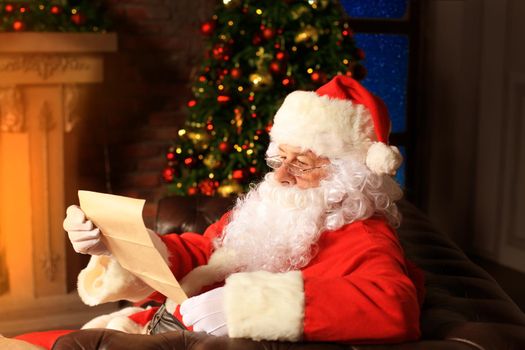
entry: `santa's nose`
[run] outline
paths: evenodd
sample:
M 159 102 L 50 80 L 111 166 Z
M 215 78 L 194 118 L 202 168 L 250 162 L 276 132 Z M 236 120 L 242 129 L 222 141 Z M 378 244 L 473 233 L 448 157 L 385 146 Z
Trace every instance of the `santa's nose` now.
M 295 177 L 290 174 L 287 170 L 287 166 L 284 164 L 275 170 L 275 178 L 281 185 L 285 186 L 289 186 L 293 185 L 297 182 L 296 181 Z

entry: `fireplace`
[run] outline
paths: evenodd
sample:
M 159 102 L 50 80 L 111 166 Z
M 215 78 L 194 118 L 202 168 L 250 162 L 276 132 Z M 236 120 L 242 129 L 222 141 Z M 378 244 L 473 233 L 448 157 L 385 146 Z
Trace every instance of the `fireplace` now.
M 82 305 L 75 291 L 68 287 L 68 268 L 72 262 L 66 248 L 66 236 L 62 228 L 66 202 L 66 194 L 77 191 L 78 182 L 75 178 L 75 172 L 65 166 L 67 160 L 76 156 L 68 153 L 74 151 L 74 147 L 64 147 L 66 140 L 81 118 L 90 118 L 89 109 L 82 109 L 82 101 L 88 98 L 89 85 L 102 83 L 104 55 L 116 50 L 116 36 L 111 34 L 13 33 L 0 34 L 0 289 L 0 333 L 6 335 L 42 329 L 73 327 L 98 314 L 116 309 L 115 304 L 92 310 Z

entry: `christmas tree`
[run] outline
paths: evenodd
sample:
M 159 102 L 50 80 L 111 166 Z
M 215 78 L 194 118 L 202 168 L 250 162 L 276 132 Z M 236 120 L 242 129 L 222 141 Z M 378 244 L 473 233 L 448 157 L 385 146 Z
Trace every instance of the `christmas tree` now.
M 101 4 L 101 1 L 93 0 L 66 0 L 44 1 L 6 1 L 0 0 L 0 32 L 21 32 L 25 31 L 44 32 L 104 32 L 109 29 L 110 23 Z
M 366 72 L 360 61 L 364 59 L 364 52 L 356 47 L 347 16 L 337 0 L 293 0 L 267 1 L 243 0 L 223 0 L 210 20 L 202 24 L 200 30 L 207 38 L 207 53 L 192 89 L 194 97 L 188 102 L 189 116 L 183 128 L 178 131 L 178 137 L 165 155 L 168 163 L 162 175 L 171 193 L 185 195 L 201 194 L 226 196 L 243 192 L 251 182 L 261 177 L 267 170 L 264 159 L 269 140 L 268 134 L 273 116 L 287 94 L 295 90 L 314 90 L 336 74 L 348 74 L 359 80 L 363 78 Z

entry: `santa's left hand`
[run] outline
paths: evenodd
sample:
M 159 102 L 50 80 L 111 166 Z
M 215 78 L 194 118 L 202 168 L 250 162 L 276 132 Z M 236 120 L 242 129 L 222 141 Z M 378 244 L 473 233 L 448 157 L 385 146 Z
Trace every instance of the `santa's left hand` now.
M 223 296 L 224 292 L 224 287 L 220 287 L 188 299 L 181 304 L 180 308 L 180 312 L 183 318 L 183 321 L 186 326 L 193 326 L 193 330 L 198 332 L 201 331 L 217 336 L 227 335 L 228 333 L 224 308 Z

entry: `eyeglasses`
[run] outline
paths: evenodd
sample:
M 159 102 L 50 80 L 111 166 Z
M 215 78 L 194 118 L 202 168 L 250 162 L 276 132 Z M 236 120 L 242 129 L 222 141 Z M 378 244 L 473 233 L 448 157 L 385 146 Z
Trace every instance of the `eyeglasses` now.
M 293 176 L 302 176 L 313 170 L 325 167 L 330 164 L 324 164 L 320 166 L 307 168 L 302 167 L 297 165 L 293 163 L 285 163 L 281 156 L 273 156 L 265 158 L 267 166 L 274 170 L 278 169 L 285 164 L 286 164 L 287 169 L 286 169 L 289 174 Z

